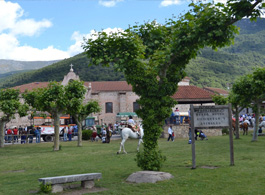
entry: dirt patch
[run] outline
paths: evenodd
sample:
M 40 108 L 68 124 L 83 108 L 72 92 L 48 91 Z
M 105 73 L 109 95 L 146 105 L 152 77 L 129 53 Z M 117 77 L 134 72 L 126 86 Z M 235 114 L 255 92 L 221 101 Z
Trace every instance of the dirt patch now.
M 94 193 L 108 190 L 105 188 L 100 188 L 94 187 L 91 189 L 82 189 L 84 188 L 80 189 L 72 189 L 68 191 L 64 192 L 63 192 L 60 194 L 67 195 L 82 195 L 88 193 Z
M 16 173 L 17 171 L 17 173 L 21 172 L 25 172 L 25 170 L 9 170 L 11 171 L 6 171 L 2 173 Z
M 211 169 L 215 169 L 219 167 L 215 166 L 201 166 L 200 168 Z
M 106 188 L 94 187 L 90 189 L 87 189 L 80 187 L 80 184 L 70 184 L 66 185 L 68 184 L 64 185 L 64 191 L 59 193 L 55 193 L 57 194 L 64 195 L 81 195 L 89 193 L 94 193 L 109 190 Z M 39 192 L 39 191 L 34 190 L 36 191 L 29 191 L 30 194 L 35 194 Z

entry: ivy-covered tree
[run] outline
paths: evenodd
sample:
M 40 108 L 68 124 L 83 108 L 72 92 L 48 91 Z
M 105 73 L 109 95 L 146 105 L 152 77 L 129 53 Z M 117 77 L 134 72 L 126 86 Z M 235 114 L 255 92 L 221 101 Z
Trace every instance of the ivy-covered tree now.
M 69 82 L 65 87 L 65 96 L 67 100 L 67 110 L 66 112 L 72 116 L 75 120 L 77 124 L 78 128 L 78 146 L 82 146 L 82 124 L 81 124 L 83 120 L 92 113 L 95 113 L 100 112 L 100 107 L 97 101 L 92 100 L 87 102 L 88 103 L 84 103 L 85 95 L 87 91 L 85 87 L 83 82 L 77 81 L 73 81 Z
M 243 104 L 248 105 L 253 108 L 255 115 L 255 127 L 254 129 L 252 141 L 257 141 L 258 137 L 257 134 L 259 122 L 260 110 L 261 105 L 265 98 L 265 93 L 264 88 L 265 90 L 265 69 L 264 67 L 262 68 L 256 68 L 252 74 L 249 74 L 241 77 L 233 84 L 232 91 L 240 97 L 240 100 Z
M 28 105 L 20 102 L 20 97 L 19 90 L 11 89 L 1 89 L 0 92 L 0 146 L 1 148 L 4 147 L 4 142 L 5 130 L 4 132 L 5 125 L 15 117 L 15 114 L 19 114 L 20 117 L 26 116 L 27 115 L 28 107 L 29 109 Z
M 261 0 L 252 1 L 248 0 L 239 1 L 233 0 L 229 0 L 226 6 L 220 3 L 214 5 L 211 3 L 190 3 L 191 10 L 177 20 L 174 18 L 166 21 L 164 25 L 154 22 L 156 21 L 133 26 L 123 31 L 108 35 L 104 32 L 99 32 L 94 35 L 97 36 L 85 41 L 84 46 L 87 56 L 91 60 L 91 64 L 108 66 L 113 63 L 117 70 L 123 72 L 128 83 L 132 85 L 134 91 L 140 98 L 138 102 L 142 108 L 136 112 L 143 120 L 143 126 L 145 131 L 144 142 L 144 151 L 137 154 L 137 164 L 144 170 L 160 170 L 165 157 L 159 151 L 157 142 L 162 130 L 163 121 L 169 116 L 171 109 L 177 102 L 170 97 L 177 91 L 177 84 L 185 75 L 185 69 L 190 60 L 195 57 L 200 49 L 208 46 L 214 49 L 226 46 L 231 44 L 234 38 L 234 34 L 238 32 L 238 28 L 232 25 L 232 24 L 246 16 L 255 18 L 260 15 Z
M 34 108 L 36 108 L 36 110 L 45 112 L 46 111 L 50 114 L 54 121 L 54 130 L 55 134 L 54 141 L 54 151 L 58 151 L 59 149 L 59 136 L 60 118 L 65 112 L 68 105 L 67 104 L 67 100 L 65 94 L 64 86 L 59 83 L 55 82 L 51 82 L 46 88 L 38 88 L 34 90 L 25 92 L 23 95 L 24 98 L 27 103 Z

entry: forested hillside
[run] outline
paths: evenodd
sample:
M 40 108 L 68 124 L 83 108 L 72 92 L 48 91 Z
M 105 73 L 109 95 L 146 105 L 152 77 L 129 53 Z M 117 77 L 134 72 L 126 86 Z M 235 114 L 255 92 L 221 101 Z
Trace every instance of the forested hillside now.
M 265 67 L 265 19 L 260 19 L 256 22 L 251 22 L 248 20 L 243 20 L 237 23 L 237 26 L 240 27 L 240 34 L 236 36 L 234 45 L 215 51 L 208 48 L 203 49 L 196 59 L 192 60 L 186 68 L 187 76 L 191 77 L 191 84 L 203 87 L 203 86 L 225 88 L 233 83 L 235 79 L 244 74 L 250 73 L 254 67 L 260 66 Z M 125 80 L 123 74 L 115 72 L 113 68 L 100 67 L 94 66 L 88 67 L 89 61 L 83 53 L 71 58 L 63 60 L 46 67 L 36 70 L 24 73 L 20 73 L 10 76 L 3 81 L 3 79 L 0 80 L 0 87 L 10 87 L 24 84 L 25 83 L 47 81 L 62 81 L 64 76 L 70 71 L 70 63 L 74 65 L 73 70 L 80 76 L 81 80 L 88 81 L 98 81 Z
M 88 67 L 89 61 L 85 54 L 81 52 L 81 54 L 75 56 L 71 58 L 63 60 L 41 69 L 28 72 L 24 73 L 20 73 L 9 77 L 2 83 L 0 79 L 0 87 L 3 88 L 15 86 L 33 82 L 54 81 L 62 81 L 65 75 L 69 72 L 70 68 L 70 64 L 74 64 L 73 65 L 74 72 L 78 74 L 81 80 L 86 81 L 105 81 L 124 80 L 123 74 L 115 72 L 113 68 L 101 67 L 94 66 Z
M 13 72 L 18 71 L 16 72 L 27 70 L 27 71 L 32 70 L 34 70 L 39 69 L 57 62 L 60 60 L 42 61 L 24 61 L 10 60 L 0 59 L 0 77 L 2 77 L 1 74 L 10 73 L 8 72 Z

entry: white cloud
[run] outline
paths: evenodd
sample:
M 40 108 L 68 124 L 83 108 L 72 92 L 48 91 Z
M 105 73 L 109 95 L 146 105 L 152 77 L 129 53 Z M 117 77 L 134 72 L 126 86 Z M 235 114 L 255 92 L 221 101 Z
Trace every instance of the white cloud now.
M 13 52 L 13 55 L 11 59 L 14 59 L 15 57 L 21 60 L 30 61 L 43 61 L 61 59 L 68 58 L 70 57 L 68 53 L 57 49 L 52 46 L 46 47 L 48 48 L 42 49 L 35 48 L 28 46 L 22 46 L 20 47 L 16 47 Z
M 69 56 L 73 56 L 82 52 L 84 52 L 84 48 L 83 50 L 82 45 L 84 42 L 84 38 L 86 39 L 91 38 L 96 39 L 96 36 L 91 36 L 97 32 L 95 30 L 91 30 L 89 34 L 80 34 L 80 32 L 76 31 L 72 34 L 71 40 L 73 40 L 76 42 L 68 48 L 68 52 Z M 102 30 L 108 34 L 114 33 L 117 32 L 123 31 L 123 29 L 119 28 L 108 28 L 106 29 Z
M 125 0 L 99 0 L 99 4 L 106 7 L 113 7 L 118 3 L 123 1 Z
M 9 34 L 5 34 L 4 33 L 0 34 L 0 59 L 9 59 L 27 61 L 39 61 L 37 60 L 45 61 L 49 60 L 60 59 L 69 58 L 70 56 L 68 53 L 57 49 L 52 46 L 42 49 L 34 48 L 30 46 L 21 46 L 20 47 L 19 42 L 15 36 Z
M 191 0 L 162 0 L 162 3 L 161 1 L 160 6 L 165 7 L 175 5 L 179 5 L 185 2 L 191 3 Z M 214 0 L 215 3 L 219 3 L 218 2 L 222 3 L 226 3 L 228 1 L 226 0 Z M 212 2 L 212 0 L 207 1 L 210 2 Z M 198 0 L 197 1 L 195 0 L 194 2 L 197 2 Z M 205 2 L 207 2 L 206 0 Z
M 17 19 L 23 15 L 23 11 L 21 7 L 16 3 L 7 2 L 0 0 L 0 19 L 1 17 L 0 24 L 0 33 L 4 30 L 13 28 L 15 25 Z
M 32 19 L 24 19 L 26 20 L 21 20 L 16 22 L 15 27 L 11 29 L 11 33 L 16 35 L 33 36 L 37 34 L 44 28 L 48 28 L 52 26 L 52 23 L 49 21 L 45 19 L 44 19 L 41 21 L 37 22 Z
M 34 36 L 39 34 L 43 29 L 51 27 L 52 23 L 48 20 L 44 19 L 40 21 L 36 21 L 33 19 L 22 19 L 24 11 L 18 3 L 7 2 L 2 0 L 0 0 L 0 19 L 1 17 L 0 24 L 0 59 L 26 60 L 28 61 L 39 60 L 45 60 L 62 59 L 70 57 L 68 52 L 62 51 L 55 48 L 51 45 L 46 48 L 42 49 L 34 48 L 30 46 L 24 45 L 20 45 L 18 37 L 23 36 Z
M 182 3 L 181 0 L 163 0 L 160 5 L 164 7 L 170 6 L 173 5 L 178 5 Z

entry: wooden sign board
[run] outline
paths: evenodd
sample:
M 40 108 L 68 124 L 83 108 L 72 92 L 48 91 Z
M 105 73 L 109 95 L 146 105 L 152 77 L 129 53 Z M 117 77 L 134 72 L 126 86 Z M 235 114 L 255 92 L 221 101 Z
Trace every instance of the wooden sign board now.
M 194 137 L 195 128 L 215 128 L 213 129 L 227 127 L 229 128 L 230 148 L 230 165 L 234 165 L 234 155 L 233 142 L 232 121 L 231 104 L 228 105 L 224 105 L 204 106 L 195 106 L 191 105 L 191 127 L 192 149 L 192 169 L 196 168 L 195 147 L 195 135 Z
M 225 105 L 219 106 L 220 105 L 216 105 L 214 106 L 194 106 L 193 109 L 193 122 L 194 128 L 216 128 L 229 127 L 230 119 L 229 111 L 229 107 Z

